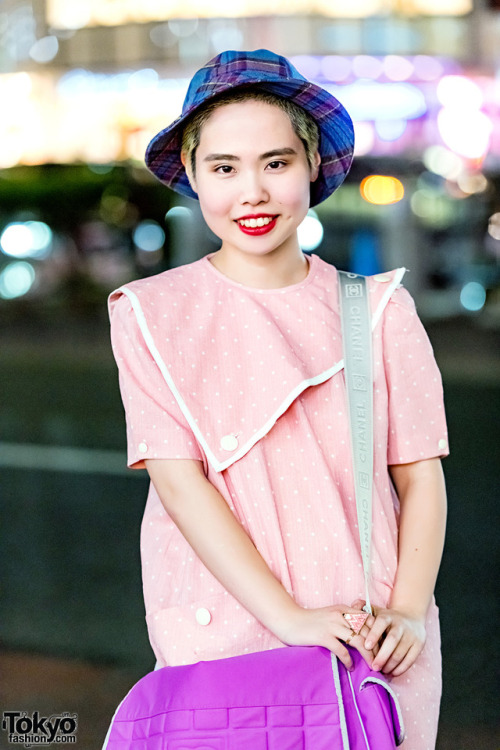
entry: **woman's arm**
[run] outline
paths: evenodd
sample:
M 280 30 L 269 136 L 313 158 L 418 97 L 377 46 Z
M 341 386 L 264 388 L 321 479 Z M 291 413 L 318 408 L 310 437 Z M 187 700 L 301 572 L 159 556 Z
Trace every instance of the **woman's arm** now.
M 392 595 L 387 609 L 379 611 L 365 644 L 368 649 L 385 634 L 385 638 L 372 666 L 395 675 L 403 674 L 413 663 L 425 644 L 425 621 L 428 608 L 432 598 L 443 550 L 446 520 L 446 494 L 444 478 L 440 458 L 434 458 L 407 464 L 394 465 L 389 468 L 400 502 L 401 510 L 400 521 L 398 567 Z
M 266 627 L 285 643 L 292 645 L 322 645 L 335 653 L 349 669 L 352 663 L 348 651 L 340 640 L 353 634 L 342 616 L 342 612 L 357 612 L 355 608 L 340 604 L 326 608 L 306 610 L 298 606 L 276 578 L 220 494 L 204 475 L 201 462 L 194 460 L 176 460 L 153 459 L 145 461 L 150 477 L 167 512 L 203 563 L 228 591 Z M 366 625 L 360 637 L 353 638 L 352 645 L 358 648 L 368 662 L 372 662 L 373 654 L 365 652 L 363 641 L 369 629 Z

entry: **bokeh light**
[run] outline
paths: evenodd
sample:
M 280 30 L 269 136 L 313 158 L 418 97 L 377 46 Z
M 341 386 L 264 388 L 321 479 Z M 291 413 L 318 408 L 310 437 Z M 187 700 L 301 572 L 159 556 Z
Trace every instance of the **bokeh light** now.
M 355 145 L 354 156 L 362 156 L 369 153 L 372 149 L 375 141 L 375 130 L 373 124 L 369 122 L 354 122 L 355 138 Z
M 51 0 L 49 7 L 49 17 L 56 26 L 63 29 L 69 29 L 76 30 L 84 27 L 89 24 L 91 17 L 91 8 L 89 4 L 78 2 L 64 2 L 64 0 Z
M 436 229 L 443 229 L 451 225 L 455 218 L 455 202 L 440 190 L 429 187 L 416 190 L 411 197 L 410 203 L 412 212 L 421 219 L 423 223 Z
M 418 55 L 413 59 L 413 63 L 416 77 L 423 81 L 431 81 L 439 79 L 442 75 L 444 70 L 443 64 L 437 58 L 426 55 Z
M 59 43 L 56 36 L 50 35 L 37 40 L 30 50 L 29 55 L 35 62 L 43 64 L 51 62 L 57 56 L 59 49 Z
M 477 173 L 473 174 L 469 173 L 464 173 L 459 176 L 457 180 L 458 187 L 467 195 L 471 195 L 485 192 L 488 189 L 489 183 L 486 177 L 481 173 Z
M 436 145 L 426 149 L 423 156 L 423 161 L 428 170 L 447 179 L 457 179 L 462 172 L 464 167 L 464 163 L 460 156 L 443 146 Z
M 157 88 L 159 84 L 159 76 L 157 71 L 151 68 L 144 68 L 131 73 L 128 78 L 127 87 L 130 91 L 137 91 L 141 92 L 145 90 L 149 92 L 153 89 Z
M 463 109 L 459 111 L 454 108 L 443 108 L 438 114 L 438 128 L 444 142 L 454 152 L 468 159 L 481 159 L 487 153 L 493 125 L 489 117 L 482 111 L 471 109 Z
M 0 273 L 0 298 L 11 300 L 23 296 L 30 290 L 35 280 L 35 270 L 31 264 L 25 261 L 18 261 L 7 264 Z
M 438 99 L 444 107 L 452 108 L 461 112 L 469 111 L 473 109 L 480 109 L 483 103 L 483 96 L 481 90 L 478 85 L 471 80 L 463 76 L 453 75 L 443 76 L 437 87 L 437 95 Z M 466 108 L 463 104 L 466 103 Z
M 404 196 L 404 186 L 400 180 L 392 176 L 372 175 L 363 179 L 360 186 L 360 191 L 363 198 L 368 202 L 377 205 L 387 205 L 396 203 L 402 200 Z
M 318 217 L 317 213 L 313 210 L 309 210 L 307 215 L 299 226 L 298 229 L 298 237 L 301 248 L 306 251 L 311 251 L 317 248 L 322 242 L 324 234 L 324 229 L 322 224 Z
M 311 55 L 298 55 L 290 58 L 292 63 L 302 75 L 311 80 L 317 78 L 320 73 L 321 67 L 321 62 L 318 57 Z
M 193 210 L 185 206 L 173 206 L 166 214 L 166 220 L 179 219 L 193 219 L 194 215 Z
M 481 310 L 484 306 L 486 299 L 486 289 L 478 282 L 472 281 L 465 284 L 462 288 L 460 295 L 460 301 L 462 305 L 466 310 L 474 312 Z
M 16 258 L 42 258 L 47 256 L 50 251 L 53 237 L 52 232 L 49 226 L 43 222 L 33 221 L 25 222 L 14 222 L 7 225 L 0 236 L 0 248 L 4 254 Z
M 165 233 L 161 226 L 156 222 L 152 220 L 146 220 L 139 223 L 133 234 L 133 239 L 136 246 L 144 252 L 155 252 L 159 250 L 163 247 L 165 240 Z
M 489 219 L 488 233 L 492 238 L 496 240 L 500 240 L 500 211 L 491 215 Z
M 178 38 L 172 31 L 169 26 L 168 22 L 156 25 L 152 28 L 149 35 L 152 42 L 157 46 L 165 49 L 173 46 L 177 44 Z
M 229 49 L 240 49 L 244 42 L 244 36 L 241 30 L 233 23 L 229 21 L 215 21 L 210 32 L 210 41 L 215 52 L 219 53 Z
M 414 64 L 406 58 L 396 55 L 389 55 L 385 57 L 383 64 L 383 69 L 387 78 L 393 81 L 403 81 L 409 79 L 414 72 Z
M 331 55 L 323 57 L 321 65 L 321 72 L 327 80 L 334 81 L 342 81 L 346 79 L 350 76 L 352 69 L 352 63 L 348 58 L 336 55 Z
M 415 85 L 405 82 L 395 82 L 383 83 L 371 80 L 359 80 L 352 84 L 344 86 L 337 86 L 333 84 L 328 84 L 324 87 L 338 98 L 356 121 L 378 120 L 383 115 L 384 119 L 415 119 L 427 114 L 427 104 L 423 92 Z
M 398 140 L 405 132 L 407 128 L 407 120 L 403 119 L 383 119 L 375 121 L 375 128 L 379 138 L 387 142 L 392 142 Z
M 359 78 L 376 79 L 383 73 L 384 65 L 382 61 L 370 55 L 358 55 L 353 59 L 352 67 L 353 73 Z
M 187 18 L 185 19 L 172 19 L 168 21 L 168 27 L 175 36 L 179 38 L 185 38 L 190 36 L 197 31 L 199 22 L 197 18 L 193 18 L 191 19 Z

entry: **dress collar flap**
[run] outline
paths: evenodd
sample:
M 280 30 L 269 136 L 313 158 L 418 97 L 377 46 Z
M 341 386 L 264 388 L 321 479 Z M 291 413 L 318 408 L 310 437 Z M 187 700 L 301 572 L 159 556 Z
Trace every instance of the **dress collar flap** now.
M 209 462 L 216 471 L 222 471 L 246 454 L 266 434 L 297 397 L 307 388 L 325 382 L 343 368 L 343 359 L 336 269 L 313 254 L 308 277 L 301 283 L 278 290 L 255 290 L 231 281 L 215 270 L 208 258 L 121 287 L 110 296 L 111 306 L 122 292 L 130 301 L 145 342 Z M 369 278 L 373 328 L 377 325 L 387 301 L 404 276 L 405 268 Z

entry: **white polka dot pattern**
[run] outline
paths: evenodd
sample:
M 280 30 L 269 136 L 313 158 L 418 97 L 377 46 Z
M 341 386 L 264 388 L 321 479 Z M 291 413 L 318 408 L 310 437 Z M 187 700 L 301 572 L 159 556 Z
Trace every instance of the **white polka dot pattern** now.
M 335 269 L 314 256 L 305 282 L 280 290 L 254 291 L 223 278 L 206 259 L 130 285 L 139 300 L 151 334 L 190 414 L 191 424 L 161 373 L 141 333 L 129 300 L 117 291 L 111 298 L 112 337 L 127 421 L 130 466 L 144 467 L 144 458 L 191 458 L 203 461 L 208 478 L 222 494 L 276 576 L 304 608 L 351 602 L 364 591 L 352 476 L 342 358 Z M 375 481 L 372 562 L 374 604 L 387 604 L 397 564 L 397 503 L 386 465 L 446 455 L 448 448 L 440 379 L 431 348 L 407 291 L 395 289 L 374 331 Z M 150 641 L 160 664 L 180 664 L 278 647 L 282 644 L 227 593 L 198 559 L 164 510 L 152 486 L 140 532 L 144 591 Z M 439 633 L 435 606 L 429 612 L 429 636 L 425 651 L 407 675 L 394 680 L 409 729 L 408 750 L 432 750 L 440 692 Z M 377 307 L 395 276 L 369 282 L 373 310 Z M 208 458 L 198 434 L 227 467 L 219 472 Z M 303 385 L 304 381 L 333 370 L 338 369 L 315 385 Z
M 407 463 L 432 457 L 437 455 L 444 456 L 448 454 L 447 434 L 444 413 L 442 382 L 429 339 L 418 317 L 413 300 L 405 288 L 398 288 L 393 294 L 383 319 L 383 355 L 389 402 L 389 435 L 387 460 L 389 465 Z

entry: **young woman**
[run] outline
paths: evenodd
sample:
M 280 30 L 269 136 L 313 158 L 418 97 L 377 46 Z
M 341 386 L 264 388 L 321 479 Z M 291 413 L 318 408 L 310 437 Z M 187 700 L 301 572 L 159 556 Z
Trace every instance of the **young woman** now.
M 329 196 L 344 180 L 353 158 L 353 128 L 348 114 L 334 97 L 304 79 L 287 60 L 265 50 L 220 54 L 193 77 L 181 117 L 151 141 L 146 160 L 149 167 L 169 187 L 198 199 L 206 223 L 221 240 L 220 250 L 198 261 L 122 287 L 110 297 L 113 345 L 127 419 L 130 467 L 148 469 L 152 482 L 143 522 L 141 544 L 146 614 L 150 638 L 159 666 L 185 664 L 289 645 L 324 645 L 350 667 L 346 641 L 359 650 L 374 669 L 391 675 L 402 706 L 407 730 L 406 750 L 432 750 L 435 744 L 440 694 L 440 651 L 438 617 L 433 592 L 443 546 L 446 498 L 440 459 L 448 453 L 441 381 L 429 342 L 408 293 L 400 286 L 404 268 L 368 279 L 373 322 L 374 410 L 374 474 L 371 595 L 375 610 L 356 635 L 343 615 L 362 610 L 364 585 L 352 473 L 335 267 L 300 249 L 296 230 L 311 206 Z

